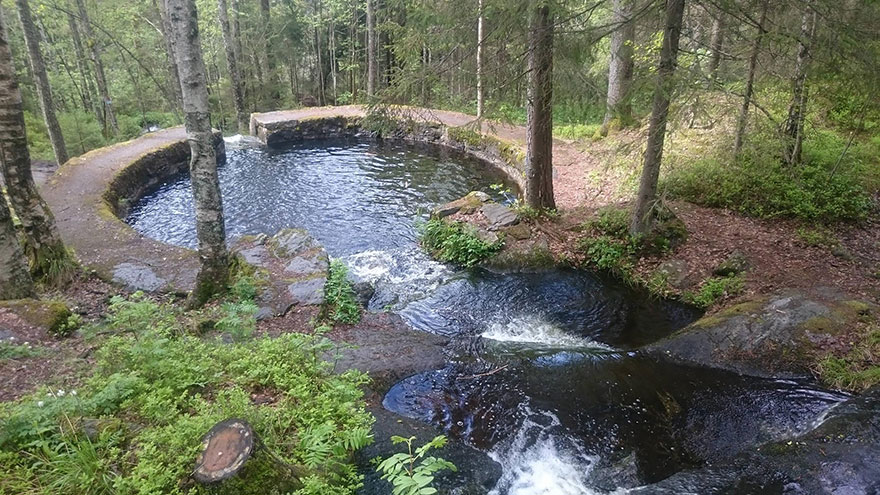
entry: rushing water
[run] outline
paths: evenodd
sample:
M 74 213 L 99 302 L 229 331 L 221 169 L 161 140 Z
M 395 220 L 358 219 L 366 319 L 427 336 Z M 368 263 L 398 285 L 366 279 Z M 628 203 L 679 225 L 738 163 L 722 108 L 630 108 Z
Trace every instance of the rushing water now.
M 415 222 L 436 205 L 503 181 L 482 164 L 461 156 L 431 153 L 405 146 L 326 140 L 274 151 L 240 140 L 228 143 L 228 160 L 220 172 L 229 237 L 260 232 L 271 234 L 283 227 L 306 227 L 333 256 L 344 258 L 357 282 L 368 282 L 377 289 L 368 306 L 372 310 L 393 309 L 416 329 L 450 337 L 447 366 L 404 379 L 389 390 L 383 404 L 389 411 L 436 425 L 453 438 L 479 449 L 501 465 L 501 477 L 490 493 L 497 495 L 586 495 L 596 493 L 619 493 L 664 479 L 681 470 L 711 464 L 762 442 L 787 438 L 809 430 L 829 407 L 843 398 L 797 382 L 748 378 L 715 370 L 684 366 L 643 356 L 634 349 L 665 336 L 696 318 L 696 312 L 679 305 L 650 300 L 587 273 L 571 270 L 555 270 L 533 273 L 462 272 L 427 258 L 416 245 Z M 193 248 L 195 239 L 190 183 L 185 175 L 169 181 L 135 205 L 127 221 L 144 234 L 169 243 Z

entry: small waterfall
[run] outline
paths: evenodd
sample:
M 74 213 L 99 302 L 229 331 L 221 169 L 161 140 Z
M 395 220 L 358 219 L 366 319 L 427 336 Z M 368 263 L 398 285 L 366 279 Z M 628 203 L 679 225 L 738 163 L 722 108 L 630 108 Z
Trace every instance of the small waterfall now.
M 426 296 L 455 273 L 447 265 L 434 261 L 416 246 L 389 251 L 370 250 L 342 258 L 348 268 L 350 277 L 354 283 L 369 283 L 376 291 L 367 309 L 374 311 L 381 311 L 390 307 L 399 308 L 410 302 Z
M 545 347 L 565 349 L 585 349 L 601 351 L 613 351 L 610 347 L 587 338 L 569 334 L 553 324 L 547 321 L 538 315 L 519 316 L 505 322 L 497 322 L 490 325 L 487 331 L 482 333 L 482 337 L 496 341 L 509 343 L 530 344 L 541 347 Z
M 597 493 L 586 486 L 587 480 L 598 458 L 587 454 L 577 441 L 563 432 L 558 418 L 550 412 L 535 413 L 524 405 L 526 413 L 526 419 L 515 435 L 498 445 L 488 453 L 490 457 L 502 466 L 502 476 L 489 495 L 593 495 Z

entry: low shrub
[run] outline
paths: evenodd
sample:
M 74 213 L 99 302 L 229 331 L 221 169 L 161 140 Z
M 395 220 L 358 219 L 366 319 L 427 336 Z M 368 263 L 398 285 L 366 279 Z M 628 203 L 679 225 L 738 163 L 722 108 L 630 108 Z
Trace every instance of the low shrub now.
M 683 301 L 701 308 L 707 308 L 722 298 L 736 295 L 742 292 L 744 285 L 744 281 L 742 277 L 738 275 L 723 277 L 712 277 L 705 280 L 696 291 L 685 292 L 683 296 Z
M 420 227 L 421 244 L 433 257 L 441 261 L 453 263 L 468 268 L 474 266 L 498 252 L 503 245 L 503 241 L 488 242 L 480 238 L 472 226 L 459 222 L 449 222 L 439 219 L 431 219 Z
M 186 327 L 184 315 L 172 306 L 137 296 L 135 300 L 113 299 L 104 333 L 110 333 L 98 348 L 93 373 L 79 390 L 44 390 L 13 403 L 0 403 L 0 492 L 44 494 L 155 494 L 212 493 L 212 489 L 195 484 L 190 478 L 202 436 L 217 422 L 235 416 L 249 421 L 268 450 L 286 463 L 300 467 L 308 475 L 297 481 L 265 452 L 258 451 L 238 476 L 223 483 L 223 492 L 247 494 L 351 494 L 361 485 L 361 478 L 351 461 L 350 453 L 370 442 L 371 417 L 365 410 L 360 386 L 367 376 L 352 370 L 338 375 L 323 358 L 335 345 L 320 336 L 295 333 L 236 343 L 201 339 L 180 331 Z

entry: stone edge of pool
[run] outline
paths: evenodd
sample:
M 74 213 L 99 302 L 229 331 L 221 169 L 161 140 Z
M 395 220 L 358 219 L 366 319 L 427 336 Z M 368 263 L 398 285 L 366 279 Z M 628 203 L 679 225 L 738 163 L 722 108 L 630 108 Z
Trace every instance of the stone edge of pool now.
M 190 152 L 183 127 L 175 127 L 88 152 L 63 164 L 40 190 L 54 213 L 61 235 L 83 265 L 101 277 L 132 289 L 153 292 L 188 292 L 193 286 L 198 268 L 198 257 L 196 251 L 160 242 L 142 235 L 123 221 L 130 207 L 151 188 L 170 177 L 187 169 Z M 411 107 L 395 107 L 379 122 L 380 130 L 361 125 L 366 112 L 362 106 L 324 107 L 251 114 L 250 132 L 269 147 L 312 139 L 367 135 L 372 137 L 428 144 L 466 153 L 501 171 L 522 190 L 524 183 L 524 151 L 519 143 L 501 137 L 483 127 L 478 133 L 475 118 L 466 114 Z M 215 143 L 219 159 L 225 159 L 225 148 L 221 133 L 215 131 Z

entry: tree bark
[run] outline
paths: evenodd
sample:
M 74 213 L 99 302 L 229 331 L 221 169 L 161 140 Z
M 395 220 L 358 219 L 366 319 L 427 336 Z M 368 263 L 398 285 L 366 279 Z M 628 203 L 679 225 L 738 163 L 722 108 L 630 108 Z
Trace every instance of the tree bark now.
M 201 306 L 212 296 L 224 290 L 228 280 L 229 265 L 225 239 L 225 227 L 211 123 L 204 63 L 201 48 L 195 0 L 164 0 L 169 17 L 175 57 L 180 73 L 187 137 L 191 148 L 190 171 L 195 204 L 197 233 L 201 266 L 194 289 L 189 300 L 191 306 Z M 225 2 L 221 0 L 221 7 L 225 7 Z
M 735 137 L 734 150 L 734 156 L 738 156 L 741 152 L 744 141 L 751 101 L 754 89 L 754 83 L 757 65 L 757 61 L 765 31 L 764 26 L 767 19 L 769 4 L 769 0 L 763 0 L 761 8 L 761 12 L 758 24 L 758 32 L 753 43 L 749 59 L 748 71 L 742 106 L 739 115 Z
M 630 99 L 634 68 L 633 53 L 633 46 L 635 31 L 635 24 L 632 19 L 634 0 L 614 0 L 613 7 L 613 23 L 616 27 L 611 36 L 611 55 L 609 69 L 606 111 L 601 130 L 601 135 L 606 135 L 609 127 L 613 120 L 617 119 L 621 125 L 628 125 L 632 120 L 632 113 Z
M 110 95 L 96 37 L 92 28 L 85 5 L 84 0 L 76 0 L 79 15 L 83 30 L 86 37 L 86 43 L 89 49 L 89 53 L 95 70 L 95 77 L 98 88 L 100 94 L 103 117 L 102 121 L 105 122 L 105 131 L 108 124 L 114 135 L 118 135 L 119 131 L 118 123 L 112 107 L 112 100 Z
M 476 80 L 477 102 L 477 117 L 482 119 L 484 112 L 483 72 L 483 47 L 484 27 L 483 4 L 483 0 L 478 0 L 478 13 L 477 36 L 476 59 Z
M 263 90 L 268 96 L 269 100 L 268 105 L 268 109 L 277 109 L 279 105 L 280 95 L 279 80 L 276 69 L 276 60 L 272 38 L 270 0 L 260 0 L 260 9 L 261 21 L 263 25 L 262 38 L 261 40 L 265 58 L 265 82 L 269 86 L 268 91 Z
M 721 54 L 723 46 L 724 32 L 723 12 L 717 11 L 713 17 L 710 41 L 710 57 L 708 67 L 708 71 L 710 84 L 716 80 L 721 58 Z
M 33 282 L 28 271 L 26 261 L 17 237 L 8 205 L 4 196 L 0 193 L 0 300 L 19 299 L 34 296 Z
M 802 23 L 798 46 L 798 51 L 794 77 L 792 97 L 784 130 L 787 141 L 784 155 L 788 164 L 792 166 L 800 163 L 803 139 L 803 130 L 807 99 L 806 83 L 808 68 L 811 56 L 811 48 L 816 22 L 817 15 L 815 10 L 808 6 L 802 17 Z
M 546 0 L 539 0 L 531 7 L 531 19 L 529 33 L 529 45 L 528 62 L 529 82 L 527 100 L 527 144 L 525 201 L 528 206 L 538 209 L 555 209 L 553 189 L 552 153 L 552 101 L 553 83 L 552 79 L 553 59 L 553 26 L 548 5 Z
M 85 110 L 94 112 L 98 123 L 104 128 L 106 124 L 104 120 L 103 112 L 99 106 L 95 105 L 93 99 L 94 93 L 94 89 L 91 72 L 89 68 L 75 16 L 72 13 L 68 13 L 68 22 L 69 28 L 77 58 L 77 66 L 81 76 L 83 88 L 83 105 Z
M 240 49 L 236 49 L 237 41 L 232 31 L 229 20 L 226 0 L 218 0 L 218 17 L 224 41 L 227 62 L 233 94 L 233 101 L 236 113 L 237 129 L 239 133 L 246 132 L 249 127 L 248 117 L 245 108 L 244 97 L 241 74 L 239 66 L 240 61 L 238 57 L 240 53 Z M 182 83 L 184 71 L 180 70 Z M 166 0 L 166 7 L 171 3 Z M 180 60 L 178 60 L 178 68 L 180 69 Z M 177 38 L 171 37 L 176 42 Z
M 173 87 L 172 93 L 175 97 L 179 106 L 182 107 L 182 96 L 178 71 L 177 64 L 175 60 L 171 37 L 169 36 L 170 24 L 167 13 L 165 9 L 164 0 L 160 0 L 156 6 L 160 17 L 160 27 L 163 38 L 163 43 L 166 53 L 166 57 L 168 66 L 167 69 L 171 78 L 171 83 Z
M 656 80 L 644 162 L 630 228 L 630 233 L 635 236 L 648 233 L 653 225 L 657 196 L 657 186 L 662 158 L 670 99 L 674 88 L 674 81 L 685 0 L 667 0 L 664 34 Z
M 25 253 L 31 262 L 31 271 L 35 276 L 57 275 L 58 272 L 50 273 L 50 268 L 58 269 L 63 267 L 68 258 L 67 253 L 56 227 L 55 220 L 48 206 L 39 194 L 33 179 L 24 118 L 21 94 L 19 88 L 8 42 L 8 32 L 4 21 L 0 12 L 0 162 L 2 173 L 13 210 L 20 220 L 25 237 Z
M 377 42 L 375 28 L 375 19 L 374 4 L 375 0 L 366 0 L 367 45 L 367 85 L 366 89 L 368 98 L 372 98 L 375 94 L 377 89 Z
M 35 26 L 29 4 L 27 0 L 15 0 L 17 6 L 30 64 L 35 80 L 37 93 L 43 116 L 48 132 L 53 151 L 58 165 L 65 163 L 69 158 L 62 132 L 55 113 L 54 102 L 48 76 L 40 47 L 40 36 Z

